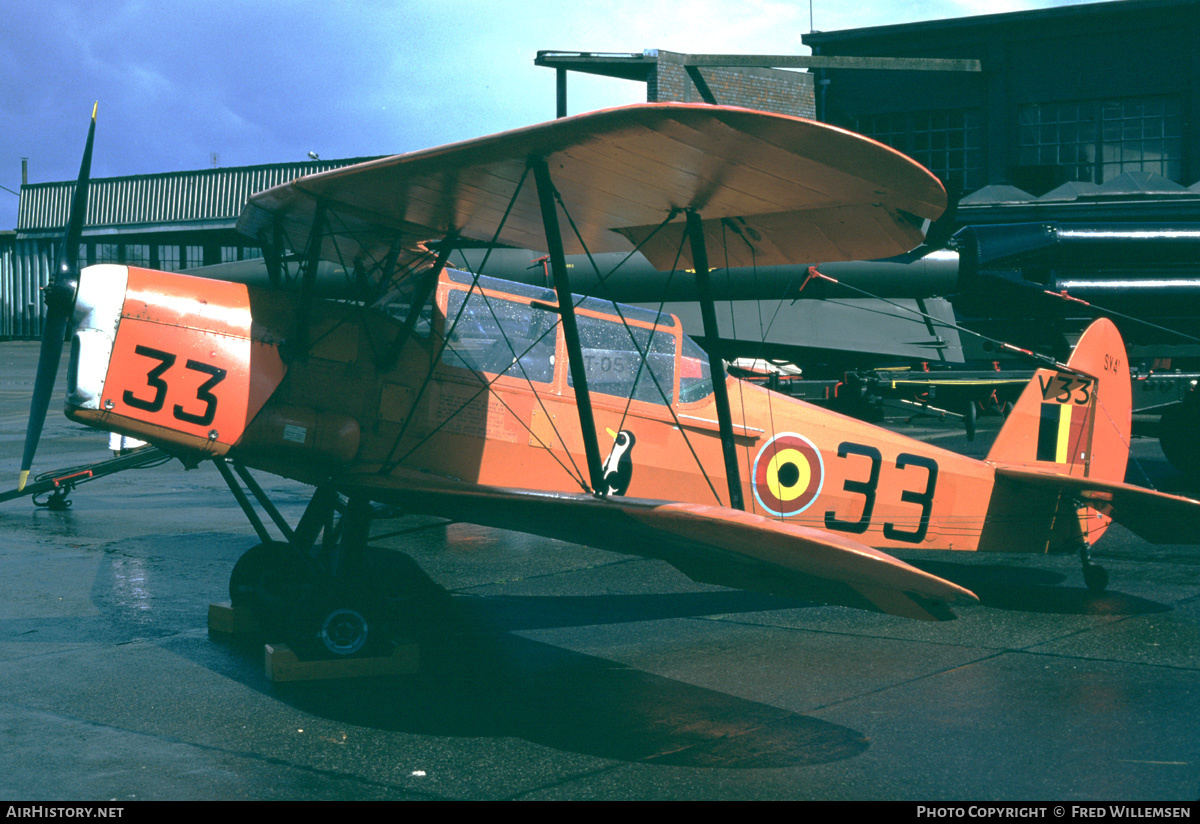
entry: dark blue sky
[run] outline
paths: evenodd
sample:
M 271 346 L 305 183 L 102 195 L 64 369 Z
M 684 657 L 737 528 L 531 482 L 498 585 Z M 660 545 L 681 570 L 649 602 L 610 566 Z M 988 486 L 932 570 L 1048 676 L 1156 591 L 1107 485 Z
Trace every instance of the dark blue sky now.
M 552 119 L 555 107 L 554 72 L 532 65 L 538 49 L 633 52 L 654 48 L 686 52 L 807 54 L 799 39 L 810 28 L 808 2 L 692 0 L 609 0 L 602 2 L 441 0 L 437 2 L 353 0 L 4 0 L 0 15 L 0 187 L 19 189 L 21 157 L 28 157 L 30 183 L 75 178 L 93 100 L 100 100 L 93 175 L 99 177 L 206 168 L 215 152 L 222 167 L 302 160 L 310 150 L 328 159 L 409 151 Z M 813 18 L 817 29 L 831 30 L 1072 4 L 1069 0 L 813 0 Z M 571 113 L 644 100 L 644 84 L 571 74 Z M 16 226 L 17 197 L 0 189 L 0 230 Z

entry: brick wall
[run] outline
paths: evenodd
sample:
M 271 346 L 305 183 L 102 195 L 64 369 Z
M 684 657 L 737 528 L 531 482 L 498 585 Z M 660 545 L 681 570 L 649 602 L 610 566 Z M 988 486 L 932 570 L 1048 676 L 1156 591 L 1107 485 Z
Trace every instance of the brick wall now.
M 812 75 L 808 73 L 761 68 L 706 68 L 692 69 L 698 73 L 717 104 L 738 106 L 810 118 L 816 117 Z M 650 77 L 647 84 L 647 102 L 706 102 L 697 85 L 681 62 L 673 62 L 660 52 L 656 74 Z

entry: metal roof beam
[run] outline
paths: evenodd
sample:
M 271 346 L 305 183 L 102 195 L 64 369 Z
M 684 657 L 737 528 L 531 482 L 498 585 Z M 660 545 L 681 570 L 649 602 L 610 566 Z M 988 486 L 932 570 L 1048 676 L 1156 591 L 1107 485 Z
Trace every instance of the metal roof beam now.
M 981 61 L 972 59 L 910 58 L 861 56 L 777 55 L 692 54 L 683 56 L 683 65 L 698 67 L 722 67 L 803 68 L 926 71 L 953 71 L 982 72 Z
M 549 67 L 561 70 L 569 70 L 622 79 L 646 81 L 654 70 L 657 59 L 656 55 L 636 53 L 614 53 L 568 52 L 540 50 L 534 61 L 536 66 Z
M 542 50 L 537 53 L 534 65 L 634 80 L 645 80 L 660 60 L 680 64 L 686 67 L 766 68 L 789 69 L 842 69 L 981 72 L 981 60 L 974 59 L 913 58 L 878 56 L 766 55 L 744 54 L 684 54 L 661 50 L 647 50 L 642 53 L 571 52 Z

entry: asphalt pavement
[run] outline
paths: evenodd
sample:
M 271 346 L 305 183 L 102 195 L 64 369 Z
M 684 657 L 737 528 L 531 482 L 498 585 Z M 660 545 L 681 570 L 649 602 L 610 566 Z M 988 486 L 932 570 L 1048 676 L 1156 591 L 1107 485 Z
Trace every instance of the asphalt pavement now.
M 1093 553 L 1112 576 L 1107 593 L 1091 595 L 1075 558 L 911 553 L 905 558 L 976 590 L 983 600 L 948 623 L 927 623 L 698 585 L 664 563 L 416 515 L 375 521 L 372 560 L 384 574 L 421 575 L 438 598 L 416 615 L 421 665 L 416 674 L 308 683 L 273 683 L 264 675 L 262 643 L 209 635 L 208 605 L 227 600 L 228 574 L 241 553 L 259 541 L 212 465 L 187 472 L 177 463 L 126 472 L 79 486 L 67 511 L 47 511 L 25 498 L 0 504 L 0 793 L 5 800 L 306 799 L 794 799 L 1195 801 L 1200 787 L 1200 548 L 1150 545 L 1116 526 Z M 0 478 L 15 486 L 38 344 L 0 342 Z M 106 435 L 71 424 L 54 403 L 34 473 L 108 458 Z M 1137 440 L 1129 478 L 1193 495 L 1150 440 Z M 893 424 L 952 449 L 982 454 L 994 423 L 969 444 L 954 421 L 921 419 Z M 265 475 L 256 476 L 293 524 L 312 489 Z

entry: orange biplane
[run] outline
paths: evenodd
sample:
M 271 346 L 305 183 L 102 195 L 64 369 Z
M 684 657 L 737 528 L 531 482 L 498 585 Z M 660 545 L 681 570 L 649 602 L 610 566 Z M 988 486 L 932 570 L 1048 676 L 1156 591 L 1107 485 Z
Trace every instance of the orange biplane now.
M 1088 559 L 1088 548 L 1114 518 L 1152 541 L 1194 537 L 1200 503 L 1123 484 L 1130 435 L 1130 378 L 1122 339 L 1107 320 L 1092 324 L 1069 361 L 1038 370 L 984 461 L 974 460 L 728 377 L 717 351 L 716 311 L 707 291 L 710 248 L 726 267 L 879 258 L 914 248 L 946 202 L 937 178 L 894 150 L 850 132 L 793 117 L 709 105 L 648 104 L 604 111 L 305 177 L 252 197 L 238 228 L 261 242 L 276 267 L 287 249 L 302 262 L 299 292 L 274 291 L 121 265 L 76 266 L 92 141 L 90 135 L 60 265 L 46 293 L 50 309 L 22 472 L 32 463 L 67 324 L 73 325 L 66 413 L 73 421 L 146 440 L 192 465 L 211 458 L 230 481 L 228 463 L 284 475 L 317 487 L 307 510 L 287 542 L 265 541 L 242 557 L 231 576 L 231 594 L 316 652 L 356 654 L 378 635 L 378 610 L 347 560 L 364 546 L 373 502 L 665 560 L 698 580 L 927 619 L 953 617 L 948 606 L 977 601 L 971 591 L 904 563 L 882 550 L 1080 552 L 1089 586 L 1103 589 L 1106 575 Z M 668 314 L 572 295 L 564 254 L 634 250 L 674 276 L 696 278 L 707 332 L 701 347 Z M 450 252 L 467 241 L 548 249 L 550 279 L 545 287 L 513 284 L 448 267 Z M 339 261 L 365 284 L 361 301 L 318 300 L 311 290 L 319 260 Z M 348 500 L 337 536 L 317 545 L 341 495 Z

